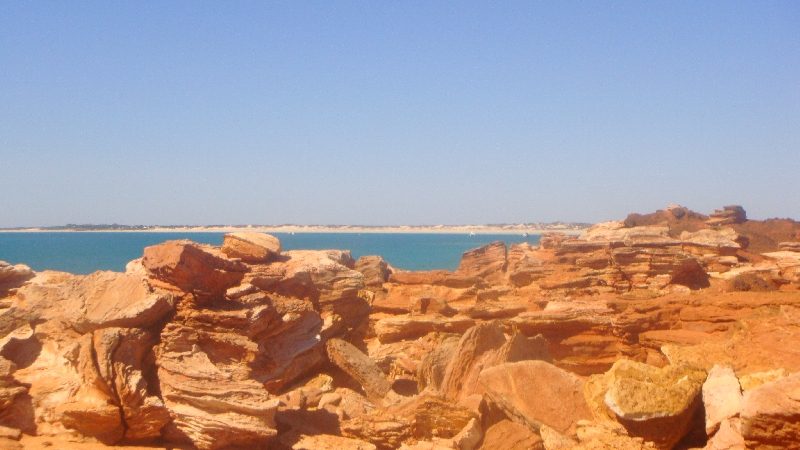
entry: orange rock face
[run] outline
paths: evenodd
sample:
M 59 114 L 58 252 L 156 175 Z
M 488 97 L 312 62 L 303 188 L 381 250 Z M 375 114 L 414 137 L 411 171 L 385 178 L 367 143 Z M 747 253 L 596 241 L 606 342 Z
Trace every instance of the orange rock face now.
M 583 393 L 584 381 L 572 374 L 543 361 L 525 361 L 499 365 L 482 371 L 480 381 L 489 399 L 507 414 L 509 418 L 537 431 L 544 425 L 548 426 L 563 434 L 574 435 L 578 421 L 591 419 L 592 415 Z

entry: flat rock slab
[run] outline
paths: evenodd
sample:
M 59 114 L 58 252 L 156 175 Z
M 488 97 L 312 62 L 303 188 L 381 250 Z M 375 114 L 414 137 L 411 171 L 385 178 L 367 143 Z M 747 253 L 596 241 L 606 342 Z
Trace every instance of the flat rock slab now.
M 240 232 L 225 234 L 221 251 L 231 258 L 239 258 L 243 261 L 250 263 L 257 263 L 266 262 L 281 253 L 281 244 L 278 238 L 269 234 L 253 232 Z
M 479 379 L 489 399 L 502 409 L 514 421 L 527 426 L 534 431 L 538 431 L 542 425 L 546 425 L 563 434 L 574 434 L 578 420 L 591 419 L 592 415 L 583 394 L 584 382 L 578 377 L 551 364 L 541 361 L 524 361 L 498 365 L 485 370 L 481 373 Z

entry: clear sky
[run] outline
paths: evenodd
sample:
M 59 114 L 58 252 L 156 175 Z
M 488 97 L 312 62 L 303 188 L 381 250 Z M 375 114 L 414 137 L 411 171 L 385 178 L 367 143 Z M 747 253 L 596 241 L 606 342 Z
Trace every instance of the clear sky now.
M 448 224 L 618 220 L 633 212 L 647 213 L 677 203 L 705 213 L 728 204 L 742 204 L 751 218 L 800 217 L 800 2 L 674 2 L 256 2 L 26 2 L 0 1 L 0 227 L 59 225 L 69 223 L 172 224 Z

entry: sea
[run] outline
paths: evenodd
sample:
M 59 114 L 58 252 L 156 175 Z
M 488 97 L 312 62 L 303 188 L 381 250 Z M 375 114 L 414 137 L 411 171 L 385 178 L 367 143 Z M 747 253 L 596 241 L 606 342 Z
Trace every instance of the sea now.
M 23 263 L 36 271 L 53 270 L 69 272 L 75 274 L 88 274 L 99 270 L 124 271 L 128 262 L 142 256 L 145 247 L 170 240 L 187 239 L 200 243 L 222 245 L 224 233 L 198 232 L 0 232 L 0 261 L 16 264 Z M 391 265 L 400 269 L 417 271 L 438 269 L 455 270 L 458 266 L 463 252 L 497 241 L 504 241 L 507 245 L 524 242 L 537 246 L 542 235 L 480 234 L 472 235 L 458 234 L 340 233 L 271 233 L 280 239 L 283 250 L 316 250 L 333 249 L 350 250 L 354 259 L 366 255 L 380 255 Z

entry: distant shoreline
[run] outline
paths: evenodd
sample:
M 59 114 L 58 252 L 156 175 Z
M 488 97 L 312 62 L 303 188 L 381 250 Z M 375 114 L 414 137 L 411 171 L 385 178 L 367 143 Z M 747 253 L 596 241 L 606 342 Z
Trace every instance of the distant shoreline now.
M 541 234 L 549 232 L 561 232 L 566 234 L 577 235 L 581 234 L 589 227 L 579 227 L 574 225 L 546 227 L 528 227 L 524 225 L 501 225 L 497 226 L 489 225 L 436 226 L 292 226 L 206 226 L 127 228 L 120 229 L 46 228 L 39 227 L 27 228 L 0 229 L 0 233 L 60 232 L 69 233 L 73 232 L 92 233 L 104 232 L 109 233 L 128 233 L 137 232 L 160 233 L 176 232 L 180 233 L 195 232 L 210 232 L 221 233 L 244 232 L 287 233 L 375 233 L 398 234 L 481 234 Z

